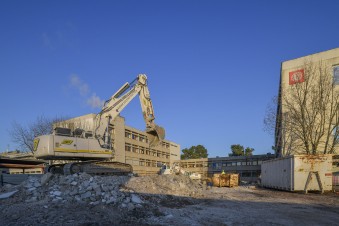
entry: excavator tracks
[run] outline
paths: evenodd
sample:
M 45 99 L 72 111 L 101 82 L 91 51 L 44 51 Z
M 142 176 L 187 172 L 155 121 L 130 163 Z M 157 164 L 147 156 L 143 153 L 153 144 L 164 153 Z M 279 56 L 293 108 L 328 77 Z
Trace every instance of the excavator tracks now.
M 50 167 L 49 166 L 48 172 L 55 174 L 59 173 L 60 174 L 69 175 L 77 173 L 84 172 L 93 175 L 128 175 L 128 174 L 133 172 L 133 170 L 132 165 L 119 162 L 101 161 L 85 161 L 83 162 L 75 162 L 64 164 L 54 165 Z

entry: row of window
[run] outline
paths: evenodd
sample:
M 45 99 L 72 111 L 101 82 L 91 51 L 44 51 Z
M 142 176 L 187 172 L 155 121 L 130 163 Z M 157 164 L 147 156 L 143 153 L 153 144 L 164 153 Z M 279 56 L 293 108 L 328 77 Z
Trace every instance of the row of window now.
M 262 161 L 263 160 L 253 160 L 251 161 L 245 161 L 229 162 L 213 163 L 208 163 L 208 167 L 217 168 L 225 167 L 230 166 L 250 166 L 261 165 Z
M 128 138 L 142 142 L 147 143 L 148 143 L 148 140 L 147 136 L 137 133 L 127 130 L 125 130 L 125 137 Z
M 163 164 L 169 165 L 169 162 L 165 162 L 152 160 L 146 159 L 132 159 L 126 158 L 126 163 L 136 166 L 141 166 L 152 167 L 156 167 L 160 168 Z
M 251 161 L 246 161 L 228 162 L 220 162 L 218 163 L 214 162 L 210 162 L 192 163 L 181 163 L 182 167 L 187 168 L 194 168 L 203 167 L 207 167 L 215 169 L 220 169 L 221 167 L 238 166 L 250 166 L 261 165 L 262 161 L 263 160 L 249 160 Z
M 164 158 L 169 159 L 171 154 L 157 150 L 146 148 L 142 146 L 135 145 L 127 143 L 125 145 L 125 151 L 132 152 L 140 154 L 143 154 L 153 156 L 161 158 Z
M 131 139 L 142 142 L 147 143 L 149 142 L 147 136 L 145 136 L 145 135 L 130 131 L 131 130 L 125 130 L 125 137 Z M 170 148 L 170 144 L 166 142 L 162 142 L 162 147 L 167 148 L 165 149 L 169 149 Z
M 246 171 L 238 173 L 240 174 L 240 177 L 257 177 L 261 174 L 260 173 L 259 171 Z

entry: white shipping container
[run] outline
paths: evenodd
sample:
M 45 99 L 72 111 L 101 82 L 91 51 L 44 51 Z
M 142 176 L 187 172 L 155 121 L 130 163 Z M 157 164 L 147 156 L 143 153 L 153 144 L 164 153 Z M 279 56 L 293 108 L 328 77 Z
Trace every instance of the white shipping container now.
M 274 159 L 263 162 L 261 166 L 261 182 L 264 187 L 272 188 L 290 191 L 304 191 L 308 177 L 311 174 L 307 190 L 319 191 L 321 190 L 318 183 L 317 177 L 315 172 L 318 172 L 323 191 L 332 191 L 332 155 L 294 155 L 281 158 Z

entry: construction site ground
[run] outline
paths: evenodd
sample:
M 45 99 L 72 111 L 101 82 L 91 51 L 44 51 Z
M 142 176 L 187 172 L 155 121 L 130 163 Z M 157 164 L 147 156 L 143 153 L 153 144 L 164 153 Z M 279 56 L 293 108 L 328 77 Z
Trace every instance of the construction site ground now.
M 207 187 L 200 182 L 192 181 L 183 175 L 159 175 L 140 177 L 101 177 L 83 174 L 67 176 L 45 175 L 40 179 L 31 177 L 20 185 L 14 186 L 7 185 L 0 188 L 0 225 L 191 225 L 327 225 L 338 225 L 339 219 L 339 195 L 332 192 L 323 194 L 315 193 L 306 194 L 266 189 L 251 185 L 245 185 L 231 188 L 225 187 Z M 12 196 L 10 192 L 15 192 Z

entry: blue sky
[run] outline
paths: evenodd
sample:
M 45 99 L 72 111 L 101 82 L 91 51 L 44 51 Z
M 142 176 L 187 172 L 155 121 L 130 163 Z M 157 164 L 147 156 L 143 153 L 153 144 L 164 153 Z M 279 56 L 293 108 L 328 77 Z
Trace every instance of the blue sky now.
M 0 131 L 0 152 L 18 147 L 10 139 L 8 132 L 13 121 L 25 124 L 32 122 L 40 115 L 48 117 L 63 116 L 74 117 L 90 113 L 97 113 L 100 109 L 90 105 L 88 100 L 106 100 L 127 81 L 132 81 L 140 72 L 148 75 L 151 96 L 155 110 L 156 123 L 164 127 L 168 139 L 178 143 L 184 148 L 200 144 L 207 148 L 210 156 L 227 156 L 233 143 L 253 147 L 256 155 L 271 152 L 274 138 L 263 131 L 263 120 L 267 104 L 278 91 L 280 67 L 281 62 L 306 55 L 339 47 L 339 1 L 158 1 L 14 1 L 0 2 Z M 140 129 L 144 128 L 139 101 L 136 97 L 122 113 L 128 125 Z

